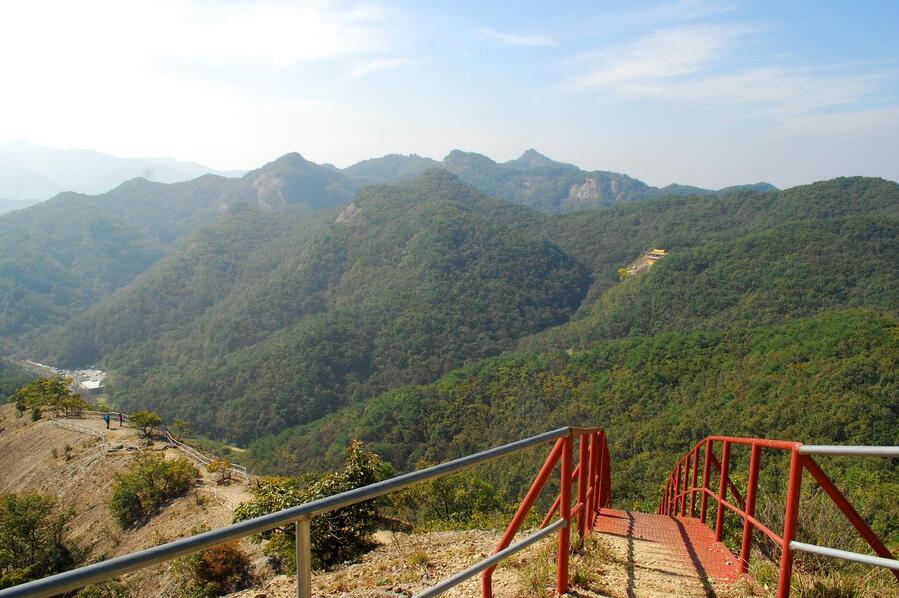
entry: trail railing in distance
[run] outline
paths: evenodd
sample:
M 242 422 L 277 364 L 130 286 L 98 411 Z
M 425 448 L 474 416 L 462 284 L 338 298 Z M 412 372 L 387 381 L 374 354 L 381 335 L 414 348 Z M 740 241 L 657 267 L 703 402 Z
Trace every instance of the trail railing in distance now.
M 168 430 L 164 430 L 163 434 L 171 445 L 186 454 L 201 465 L 206 466 L 219 460 L 218 458 L 207 454 L 185 443 L 174 438 Z M 129 422 L 129 418 L 127 414 L 113 411 L 108 412 L 84 409 L 73 415 L 75 417 L 94 417 L 101 418 L 107 415 L 114 419 L 121 417 L 123 422 Z M 241 478 L 245 484 L 249 484 L 251 480 L 247 468 L 243 466 L 231 463 L 229 469 L 232 474 Z
M 217 461 L 217 458 L 206 454 L 189 445 L 174 438 L 168 430 L 164 430 L 164 435 L 170 444 L 190 457 L 202 465 L 206 466 Z M 235 464 L 229 464 L 230 471 L 243 479 L 244 483 L 249 484 L 250 478 L 246 467 Z
M 52 417 L 47 421 L 56 426 L 65 429 L 92 436 L 99 439 L 104 444 L 108 444 L 103 433 L 86 426 L 81 425 L 64 418 L 58 417 Z
M 600 508 L 610 503 L 610 471 L 608 451 L 604 432 L 598 428 L 578 428 L 564 427 L 458 459 L 249 520 L 10 588 L 0 591 L 0 598 L 25 597 L 34 598 L 51 596 L 116 577 L 127 573 L 281 526 L 294 524 L 297 543 L 297 594 L 299 598 L 312 598 L 310 523 L 313 517 L 388 494 L 416 484 L 439 478 L 534 447 L 554 442 L 554 447 L 500 543 L 495 554 L 423 592 L 418 596 L 435 596 L 483 571 L 482 586 L 485 597 L 492 596 L 491 572 L 499 561 L 558 531 L 559 535 L 559 565 L 557 587 L 560 594 L 568 590 L 568 560 L 570 544 L 570 525 L 577 517 L 577 530 L 581 541 L 590 530 Z M 561 464 L 560 476 L 561 490 L 559 498 L 539 531 L 512 545 L 511 541 L 557 465 Z M 572 455 L 575 439 L 579 440 L 579 465 L 572 471 Z M 575 478 L 578 482 L 576 494 L 571 490 Z M 554 522 L 549 522 L 557 510 L 560 517 Z M 577 503 L 572 506 L 572 496 L 577 496 Z
M 715 537 L 719 542 L 723 536 L 725 510 L 736 513 L 743 521 L 739 562 L 741 572 L 747 572 L 751 553 L 753 531 L 757 529 L 769 537 L 781 550 L 777 597 L 786 598 L 790 592 L 794 552 L 799 551 L 889 568 L 899 581 L 899 563 L 811 455 L 869 456 L 899 458 L 899 447 L 807 445 L 798 442 L 719 436 L 709 436 L 697 444 L 677 463 L 664 486 L 658 512 L 672 516 L 697 518 L 706 523 L 710 498 L 716 504 Z M 799 542 L 795 540 L 802 478 L 805 471 L 810 474 L 878 556 L 873 556 Z M 790 453 L 790 462 L 783 531 L 779 535 L 754 516 L 762 449 L 786 451 Z M 750 446 L 749 474 L 744 497 L 730 478 L 731 448 L 735 445 Z M 712 468 L 719 474 L 717 489 L 710 487 Z M 715 453 L 715 446 L 721 444 L 720 461 Z M 732 493 L 734 502 L 728 500 L 728 491 Z M 697 514 L 697 496 L 700 501 Z M 698 468 L 701 460 L 702 474 Z

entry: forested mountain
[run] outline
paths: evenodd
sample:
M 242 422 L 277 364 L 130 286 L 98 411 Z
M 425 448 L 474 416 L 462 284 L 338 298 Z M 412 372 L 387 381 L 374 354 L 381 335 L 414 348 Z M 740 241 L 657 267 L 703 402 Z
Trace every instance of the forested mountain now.
M 65 193 L 43 203 L 0 217 L 0 338 L 20 334 L 44 325 L 58 323 L 88 307 L 130 281 L 180 244 L 183 239 L 198 228 L 211 222 L 231 205 L 242 204 L 300 214 L 307 214 L 345 204 L 352 196 L 353 186 L 344 176 L 335 170 L 306 161 L 298 154 L 289 154 L 238 179 L 206 175 L 188 182 L 169 184 L 158 183 L 139 178 L 127 182 L 107 193 L 95 196 Z
M 662 188 L 652 187 L 636 179 L 623 174 L 603 171 L 586 172 L 571 164 L 556 162 L 530 148 L 518 158 L 504 163 L 498 163 L 481 154 L 453 150 L 440 162 L 414 155 L 406 156 L 394 154 L 361 162 L 342 171 L 358 183 L 389 182 L 417 175 L 430 167 L 441 166 L 488 195 L 547 212 L 570 212 L 631 201 L 673 195 L 723 195 L 743 190 L 776 191 L 775 187 L 766 183 L 733 186 L 717 191 L 690 186 L 673 184 Z
M 409 178 L 413 178 L 432 168 L 438 168 L 442 165 L 433 159 L 421 157 L 417 155 L 407 155 L 391 154 L 382 157 L 362 161 L 343 169 L 343 173 L 361 185 L 393 182 Z
M 408 182 L 366 188 L 346 207 L 311 218 L 267 209 L 271 202 L 235 205 L 132 283 L 58 329 L 37 338 L 32 345 L 45 359 L 68 366 L 102 361 L 112 372 L 111 391 L 125 408 L 152 407 L 171 417 L 189 417 L 199 430 L 242 443 L 320 418 L 345 405 L 364 404 L 381 392 L 407 383 L 428 383 L 454 367 L 510 349 L 553 355 L 561 349 L 587 350 L 616 338 L 703 331 L 721 338 L 757 327 L 821 315 L 835 309 L 868 308 L 889 318 L 899 306 L 896 271 L 899 185 L 876 179 L 842 179 L 771 193 L 744 191 L 724 197 L 667 198 L 554 217 L 486 197 L 443 170 L 432 170 Z M 671 254 L 645 275 L 619 280 L 618 268 L 652 245 L 667 248 Z M 256 456 L 265 468 L 278 465 L 280 452 L 263 442 Z M 304 427 L 277 438 L 290 453 L 293 436 L 309 433 Z
M 490 195 L 549 212 L 569 211 L 651 197 L 657 191 L 641 181 L 622 174 L 601 171 L 585 172 L 572 165 L 555 162 L 530 149 L 516 160 L 499 164 L 483 155 L 455 150 L 445 157 L 442 163 L 446 169 Z
M 455 371 L 428 385 L 402 387 L 252 445 L 256 469 L 285 472 L 336 464 L 348 438 L 362 438 L 403 470 L 422 459 L 441 460 L 564 424 L 605 425 L 609 431 L 616 472 L 615 500 L 624 505 L 657 500 L 657 487 L 677 455 L 710 433 L 788 438 L 821 443 L 896 444 L 899 440 L 896 368 L 899 357 L 899 268 L 899 184 L 876 179 L 848 178 L 772 193 L 741 192 L 724 198 L 672 198 L 552 218 L 537 223 L 567 253 L 589 268 L 594 282 L 575 320 L 520 341 L 518 350 Z M 876 512 L 878 492 L 895 492 L 893 465 L 878 463 L 839 466 L 846 475 L 865 475 L 878 490 L 860 497 L 866 509 Z M 646 273 L 619 281 L 616 269 L 650 246 L 668 247 L 670 254 Z M 510 467 L 492 473 L 504 488 L 521 490 L 525 468 Z M 881 514 L 882 529 L 891 534 L 899 533 L 899 515 L 894 506 Z
M 572 165 L 555 162 L 530 149 L 518 159 L 500 164 L 477 154 L 454 151 L 441 162 L 417 156 L 391 155 L 358 163 L 342 171 L 332 166 L 314 164 L 292 153 L 236 179 L 205 175 L 187 182 L 164 184 L 137 177 L 104 194 L 93 196 L 67 192 L 31 208 L 6 214 L 0 220 L 0 348 L 16 346 L 15 337 L 41 327 L 56 325 L 87 308 L 129 282 L 179 245 L 185 237 L 211 222 L 231 205 L 244 204 L 274 210 L 308 214 L 348 204 L 356 191 L 367 184 L 410 178 L 433 166 L 445 167 L 487 194 L 547 211 L 566 211 L 658 195 L 662 192 L 627 176 L 610 173 L 585 173 Z M 699 188 L 682 188 L 680 192 L 703 193 Z M 43 148 L 30 148 L 19 161 Z M 88 171 L 94 162 L 84 159 Z
M 111 369 L 114 398 L 128 408 L 150 407 L 172 416 L 190 417 L 199 429 L 242 442 L 323 416 L 334 409 L 404 383 L 427 383 L 453 367 L 500 352 L 520 337 L 566 321 L 578 306 L 589 284 L 589 271 L 539 232 L 545 215 L 486 197 L 443 170 L 433 170 L 407 183 L 366 188 L 341 212 L 311 220 L 254 209 L 233 209 L 186 241 L 184 249 L 159 263 L 134 283 L 36 343 L 53 363 L 74 364 L 102 360 Z
M 24 209 L 33 205 L 38 202 L 34 200 L 18 200 L 4 199 L 0 198 L 0 214 L 16 210 Z
M 689 331 L 600 342 L 585 351 L 522 353 L 490 359 L 451 373 L 429 385 L 400 388 L 311 424 L 253 444 L 256 467 L 281 473 L 326 467 L 339 461 L 350 438 L 362 439 L 402 470 L 412 469 L 419 460 L 441 461 L 565 425 L 602 425 L 608 430 L 614 473 L 613 497 L 622 508 L 641 503 L 644 510 L 657 507 L 658 489 L 673 464 L 695 442 L 710 434 L 796 439 L 809 443 L 895 445 L 899 439 L 899 415 L 896 408 L 899 359 L 899 324 L 896 319 L 869 311 L 832 311 L 772 326 L 709 331 Z M 871 461 L 853 464 L 873 472 L 872 480 L 894 481 L 889 468 Z M 495 474 L 505 488 L 522 489 L 521 471 L 510 469 Z M 894 503 L 887 516 L 899 527 L 899 511 Z
M 231 172 L 217 172 L 203 165 L 166 158 L 117 158 L 94 151 L 83 149 L 63 150 L 20 141 L 0 143 L 0 196 L 12 199 L 38 201 L 47 199 L 61 192 L 70 191 L 89 194 L 104 193 L 126 181 L 138 177 L 164 183 L 170 183 L 190 180 L 206 174 L 217 174 L 227 176 L 238 176 L 243 173 Z

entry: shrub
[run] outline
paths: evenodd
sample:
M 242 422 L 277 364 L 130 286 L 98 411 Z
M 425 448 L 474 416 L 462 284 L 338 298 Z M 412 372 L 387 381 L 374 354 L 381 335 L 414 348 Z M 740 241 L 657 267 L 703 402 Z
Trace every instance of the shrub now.
M 379 458 L 375 453 L 364 451 L 361 442 L 353 441 L 348 449 L 344 470 L 317 477 L 308 475 L 302 478 L 264 478 L 257 481 L 253 490 L 254 498 L 240 505 L 235 512 L 234 521 L 238 522 L 336 494 L 373 483 L 382 479 L 384 470 Z M 378 500 L 372 500 L 314 517 L 311 526 L 313 560 L 315 567 L 326 568 L 356 557 L 372 545 L 370 538 L 378 518 Z M 295 546 L 294 525 L 283 528 L 277 528 L 254 537 L 254 541 L 269 540 L 264 552 L 288 570 L 295 567 Z
M 190 434 L 191 432 L 190 424 L 187 420 L 180 418 L 175 419 L 170 429 L 171 433 L 180 441 L 185 436 Z
M 220 460 L 214 461 L 206 465 L 206 470 L 213 474 L 220 474 L 219 484 L 224 483 L 231 480 L 231 464 L 229 460 L 225 459 Z
M 398 516 L 416 525 L 435 526 L 446 528 L 469 527 L 474 520 L 479 521 L 501 509 L 501 503 L 498 494 L 493 486 L 482 480 L 473 472 L 467 471 L 454 475 L 415 485 L 404 491 L 395 495 L 392 501 L 392 507 Z M 417 463 L 418 470 L 429 467 L 432 463 L 422 461 Z
M 56 573 L 69 568 L 80 559 L 80 550 L 62 540 L 65 525 L 74 515 L 72 510 L 61 511 L 53 497 L 37 493 L 0 494 L 0 589 Z
M 34 409 L 45 407 L 53 409 L 58 416 L 62 410 L 67 414 L 85 409 L 88 405 L 81 396 L 71 392 L 72 380 L 61 376 L 55 376 L 50 378 L 40 378 L 18 389 L 14 397 L 17 403 L 25 406 L 32 407 L 32 419 L 36 421 L 40 417 L 34 418 Z
M 33 406 L 31 412 L 31 419 L 32 421 L 36 421 L 40 420 L 42 415 L 41 408 L 37 406 Z
M 180 587 L 179 595 L 188 598 L 210 598 L 238 591 L 249 587 L 253 581 L 252 565 L 249 558 L 236 542 L 231 542 L 176 560 L 174 566 L 175 579 Z
M 169 462 L 157 454 L 142 454 L 131 463 L 125 472 L 116 474 L 113 494 L 110 509 L 117 522 L 124 528 L 139 526 L 168 502 L 187 493 L 199 474 L 198 470 L 183 457 Z
M 162 420 L 160 416 L 155 412 L 147 410 L 142 410 L 133 413 L 128 416 L 129 424 L 139 429 L 146 437 L 150 438 L 154 434 L 157 427 L 161 424 Z
M 78 591 L 74 598 L 129 598 L 131 593 L 128 587 L 118 580 L 109 580 L 87 586 Z

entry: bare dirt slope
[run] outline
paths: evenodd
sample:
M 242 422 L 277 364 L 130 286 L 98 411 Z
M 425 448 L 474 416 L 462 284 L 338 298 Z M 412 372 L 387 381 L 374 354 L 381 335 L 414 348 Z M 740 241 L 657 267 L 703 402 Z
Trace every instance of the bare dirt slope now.
M 135 530 L 122 530 L 110 515 L 109 507 L 115 473 L 123 470 L 139 450 L 157 450 L 172 459 L 182 454 L 160 443 L 144 447 L 137 432 L 127 428 L 121 430 L 115 421 L 108 432 L 100 419 L 80 419 L 72 421 L 102 432 L 108 444 L 90 435 L 57 427 L 46 419 L 32 423 L 27 415 L 18 418 L 12 405 L 1 405 L 0 414 L 0 492 L 37 491 L 54 496 L 64 508 L 73 507 L 76 516 L 68 526 L 67 539 L 87 549 L 87 562 L 95 562 L 153 546 L 208 528 L 215 528 L 231 523 L 232 513 L 227 505 L 235 505 L 249 496 L 243 484 L 235 483 L 228 487 L 216 486 L 213 479 L 200 468 L 203 478 L 189 494 L 173 502 L 145 525 Z M 164 565 L 149 570 L 135 573 L 128 580 L 143 595 L 164 595 L 170 593 L 169 566 Z
M 343 565 L 327 572 L 313 571 L 313 594 L 317 596 L 335 596 L 343 598 L 395 598 L 412 596 L 492 554 L 501 536 L 501 531 L 445 531 L 415 534 L 380 532 L 375 537 L 382 545 L 363 556 L 358 562 Z M 494 572 L 494 595 L 498 598 L 510 598 L 529 595 L 549 597 L 551 586 L 555 583 L 554 564 L 544 548 L 555 548 L 555 543 L 547 541 L 545 546 L 536 546 L 516 555 Z M 291 598 L 296 596 L 295 576 L 278 575 L 254 589 L 232 594 L 232 598 Z M 481 596 L 480 577 L 475 577 L 443 594 L 449 597 Z M 534 586 L 530 591 L 526 589 L 532 582 Z

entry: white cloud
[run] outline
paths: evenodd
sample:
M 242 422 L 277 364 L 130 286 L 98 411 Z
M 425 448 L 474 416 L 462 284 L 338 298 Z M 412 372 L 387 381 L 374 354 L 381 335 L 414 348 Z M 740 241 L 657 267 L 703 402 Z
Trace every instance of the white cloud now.
M 355 61 L 352 66 L 349 73 L 349 78 L 358 78 L 376 72 L 408 65 L 411 61 L 409 59 L 401 57 L 374 57 L 376 58 Z
M 748 32 L 746 27 L 703 24 L 661 29 L 629 46 L 609 51 L 599 57 L 601 66 L 576 78 L 567 87 L 572 90 L 600 89 L 604 88 L 629 94 L 639 94 L 658 81 L 696 73 L 707 68 L 739 37 Z
M 749 105 L 759 114 L 780 116 L 811 114 L 826 109 L 852 106 L 875 96 L 885 76 L 854 65 L 827 65 L 810 68 L 790 66 L 761 66 L 749 68 L 732 68 L 730 60 L 734 49 L 748 40 L 754 29 L 736 25 L 696 24 L 658 30 L 628 46 L 609 50 L 585 58 L 600 65 L 572 79 L 563 89 L 567 91 L 606 91 L 624 97 L 644 97 L 711 106 L 724 113 L 734 107 L 744 116 L 753 116 L 745 110 Z
M 547 47 L 556 45 L 556 41 L 546 36 L 538 35 L 522 35 L 502 32 L 487 28 L 480 28 L 478 31 L 479 34 L 493 41 L 506 45 L 532 47 Z
M 270 1 L 214 3 L 183 0 L 122 2 L 107 0 L 84 0 L 77 2 L 35 0 L 6 6 L 0 30 L 1 65 L 5 69 L 17 61 L 29 66 L 48 67 L 59 63 L 82 67 L 151 65 L 166 61 L 227 66 L 242 65 L 260 68 L 276 68 L 376 50 L 384 45 L 385 37 L 378 29 L 379 11 L 369 8 L 345 8 L 326 2 L 287 3 Z
M 32 0 L 5 6 L 0 24 L 0 78 L 4 83 L 4 93 L 0 94 L 0 137 L 26 139 L 57 146 L 88 146 L 119 155 L 163 154 L 206 158 L 223 168 L 246 166 L 240 156 L 258 151 L 251 145 L 265 142 L 258 132 L 263 125 L 286 130 L 285 121 L 298 136 L 291 148 L 301 148 L 300 134 L 313 118 L 340 118 L 340 111 L 321 98 L 324 92 L 298 67 L 334 60 L 343 63 L 391 50 L 385 13 L 370 5 L 347 6 L 328 2 L 283 2 L 272 0 L 249 2 L 208 2 L 204 0 L 89 0 L 69 1 Z

